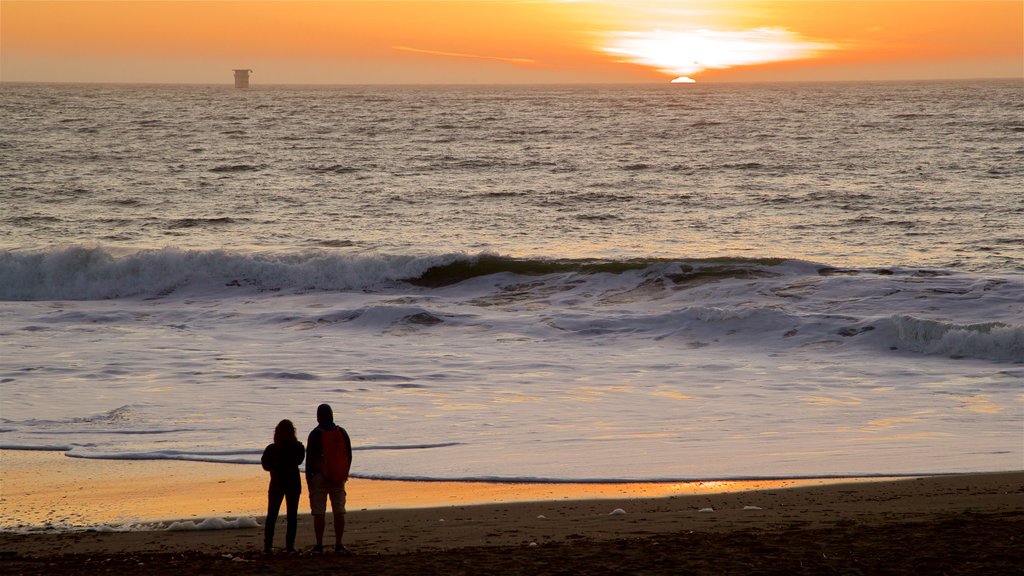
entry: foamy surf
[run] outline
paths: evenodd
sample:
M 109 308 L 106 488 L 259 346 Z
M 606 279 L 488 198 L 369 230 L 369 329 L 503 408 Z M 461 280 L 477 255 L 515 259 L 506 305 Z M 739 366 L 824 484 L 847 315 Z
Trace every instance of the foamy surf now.
M 247 517 L 238 518 L 231 520 L 215 517 L 210 517 L 197 521 L 193 520 L 177 521 L 171 523 L 164 529 L 167 531 L 200 531 L 251 528 L 259 528 L 260 524 L 254 519 Z
M 506 313 L 506 322 L 542 324 L 570 336 L 593 337 L 624 335 L 656 339 L 691 338 L 693 347 L 727 336 L 734 340 L 767 338 L 792 346 L 832 346 L 854 341 L 896 351 L 1008 361 L 1024 359 L 1024 284 L 1012 276 L 915 269 L 836 269 L 814 263 L 779 259 L 608 260 L 520 259 L 487 254 L 422 257 L 385 255 L 355 257 L 324 253 L 277 255 L 163 250 L 145 251 L 118 258 L 99 248 L 72 248 L 43 253 L 3 253 L 0 259 L 0 297 L 9 300 L 106 300 L 125 297 L 166 298 L 172 295 L 212 298 L 226 305 L 263 293 L 294 295 L 328 292 L 380 294 L 359 307 L 310 312 L 264 311 L 245 313 L 251 322 L 283 328 L 320 329 L 342 325 L 380 332 L 436 326 L 440 331 L 478 325 L 481 315 Z M 59 324 L 114 324 L 137 321 L 140 315 L 123 309 L 91 312 L 77 309 L 50 313 L 22 331 L 40 331 Z M 168 325 L 186 329 L 189 324 L 170 312 L 164 317 Z M 317 375 L 285 371 L 286 378 L 315 379 Z M 521 314 L 520 308 L 543 309 L 543 314 Z M 396 305 L 395 297 L 405 298 L 410 305 Z
M 257 463 L 266 435 L 280 417 L 309 424 L 311 406 L 330 401 L 356 442 L 356 474 L 364 478 L 499 481 L 587 481 L 891 475 L 989 470 L 1015 466 L 1021 451 L 1012 441 L 1020 415 L 1014 391 L 1024 377 L 1024 283 L 1011 275 L 914 268 L 841 268 L 799 260 L 735 258 L 695 259 L 520 259 L 487 254 L 346 256 L 324 253 L 281 255 L 161 250 L 116 257 L 98 248 L 6 255 L 0 273 L 6 292 L 1 336 L 21 343 L 2 363 L 5 411 L 0 427 L 0 447 L 62 450 L 72 457 Z M 52 299 L 66 289 L 90 298 Z

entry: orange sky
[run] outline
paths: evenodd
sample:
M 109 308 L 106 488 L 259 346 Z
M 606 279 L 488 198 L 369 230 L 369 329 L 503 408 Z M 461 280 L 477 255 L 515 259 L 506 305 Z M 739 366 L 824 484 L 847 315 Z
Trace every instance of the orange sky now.
M 251 1 L 64 2 L 0 0 L 0 81 L 28 81 L 231 83 L 231 68 L 252 68 L 254 84 L 307 83 L 450 83 L 667 82 L 675 78 L 703 81 L 839 80 L 1002 77 L 1024 77 L 1024 1 L 910 1 L 906 2 L 810 0 L 806 1 L 567 0 L 375 1 Z

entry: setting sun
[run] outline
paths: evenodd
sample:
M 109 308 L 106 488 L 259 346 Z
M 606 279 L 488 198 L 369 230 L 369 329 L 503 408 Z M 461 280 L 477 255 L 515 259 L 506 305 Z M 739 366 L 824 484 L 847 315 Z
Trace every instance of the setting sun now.
M 802 39 L 789 31 L 780 29 L 757 29 L 746 31 L 717 31 L 713 30 L 632 32 L 614 33 L 606 50 L 610 53 L 623 56 L 625 60 L 654 68 L 667 74 L 680 75 L 673 82 L 693 81 L 689 76 L 708 69 L 723 69 L 731 67 L 809 58 L 827 50 L 834 49 L 834 45 Z

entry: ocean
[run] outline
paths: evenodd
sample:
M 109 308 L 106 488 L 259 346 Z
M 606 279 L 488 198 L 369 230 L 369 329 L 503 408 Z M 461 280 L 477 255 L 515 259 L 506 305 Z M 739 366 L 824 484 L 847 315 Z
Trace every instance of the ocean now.
M 330 403 L 355 443 L 354 474 L 366 478 L 537 481 L 674 480 L 892 475 L 1014 470 L 1024 468 L 1024 82 L 994 81 L 726 85 L 265 87 L 0 84 L 0 449 L 58 450 L 79 458 L 198 460 L 255 465 L 278 420 L 290 418 L 305 437 L 320 402 Z

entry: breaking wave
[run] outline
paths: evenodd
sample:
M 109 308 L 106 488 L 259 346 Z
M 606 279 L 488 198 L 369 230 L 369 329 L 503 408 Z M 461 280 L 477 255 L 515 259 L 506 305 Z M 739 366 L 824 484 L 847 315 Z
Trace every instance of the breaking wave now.
M 476 277 L 505 273 L 525 275 L 619 273 L 659 266 L 670 267 L 669 280 L 676 282 L 688 281 L 700 276 L 746 276 L 763 274 L 755 268 L 782 264 L 782 259 L 710 259 L 681 262 L 659 259 L 640 259 L 613 261 L 586 259 L 520 259 L 489 254 L 472 255 L 406 256 L 399 255 L 355 256 L 315 252 L 299 254 L 247 254 L 222 251 L 185 251 L 170 248 L 144 251 L 118 257 L 100 247 L 72 247 L 52 251 L 25 253 L 9 251 L 0 253 L 0 299 L 26 301 L 59 299 L 74 300 L 97 300 L 141 296 L 164 296 L 185 288 L 212 289 L 251 287 L 261 290 L 363 290 L 402 281 L 425 288 L 443 287 Z
M 887 321 L 894 333 L 894 346 L 907 350 L 926 354 L 947 356 L 957 358 L 982 358 L 1009 361 L 1024 361 L 1024 326 L 993 322 L 963 325 L 951 322 L 926 319 L 905 315 L 894 315 Z
M 435 265 L 445 265 L 460 256 L 442 256 L 433 258 L 344 256 L 315 253 L 296 255 L 271 255 L 234 253 L 223 251 L 185 251 L 174 249 L 142 251 L 118 258 L 102 248 L 73 247 L 53 251 L 28 253 L 0 252 L 0 300 L 97 300 L 141 296 L 163 296 L 182 289 L 221 290 L 228 288 L 252 287 L 261 290 L 357 290 L 407 278 L 417 278 Z
M 404 335 L 441 330 L 475 330 L 495 322 L 530 335 L 539 330 L 560 338 L 626 338 L 674 341 L 693 348 L 716 342 L 779 348 L 815 348 L 851 345 L 919 354 L 1016 362 L 1024 360 L 1024 284 L 1015 278 L 940 270 L 836 268 L 799 260 L 732 258 L 692 259 L 625 259 L 621 260 L 516 258 L 491 254 L 403 255 L 344 255 L 321 251 L 293 254 L 250 254 L 215 251 L 150 250 L 119 257 L 101 248 L 76 247 L 37 253 L 0 252 L 0 300 L 16 301 L 154 298 L 200 294 L 226 299 L 263 293 L 304 294 L 316 291 L 378 293 L 375 301 L 302 313 L 295 310 L 262 313 L 257 322 L 305 330 L 360 330 Z M 68 311 L 48 315 L 44 322 L 110 324 L 133 321 L 134 315 L 126 311 Z M 277 380 L 317 380 L 318 375 L 290 369 L 259 375 Z M 171 316 L 167 325 L 183 327 L 188 323 Z M 22 329 L 40 329 L 36 323 Z

